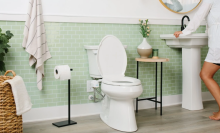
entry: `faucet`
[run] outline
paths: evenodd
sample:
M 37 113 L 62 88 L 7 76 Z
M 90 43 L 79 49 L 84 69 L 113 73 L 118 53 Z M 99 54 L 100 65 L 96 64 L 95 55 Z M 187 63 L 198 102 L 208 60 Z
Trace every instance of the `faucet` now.
M 181 31 L 183 31 L 186 27 L 186 25 L 184 23 L 184 19 L 187 18 L 189 22 L 190 20 L 190 18 L 186 15 L 184 16 L 183 16 L 182 20 Z

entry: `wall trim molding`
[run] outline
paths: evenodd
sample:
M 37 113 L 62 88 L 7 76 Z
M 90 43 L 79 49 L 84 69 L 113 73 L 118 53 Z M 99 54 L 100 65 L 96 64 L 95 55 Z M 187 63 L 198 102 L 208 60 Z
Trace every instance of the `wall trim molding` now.
M 142 19 L 148 19 L 146 18 L 138 18 L 120 17 L 114 17 L 96 16 L 78 16 L 62 15 L 53 15 L 47 14 L 49 15 L 43 15 L 44 17 L 44 21 L 49 22 L 64 22 L 83 23 L 102 23 L 121 24 L 137 24 L 140 22 L 137 20 Z M 174 19 L 156 18 L 148 18 L 149 20 L 149 24 L 166 25 L 181 25 L 181 19 Z M 0 20 L 3 21 L 24 21 L 26 20 L 26 16 L 25 14 L 5 13 L 0 13 Z M 206 25 L 206 23 L 204 20 L 201 25 Z
M 67 118 L 67 106 L 58 106 L 54 107 L 36 108 L 31 109 L 29 112 L 28 112 L 23 115 L 23 121 L 24 123 L 41 121 L 52 120 L 64 118 Z M 100 114 L 101 106 L 101 104 L 99 103 L 89 103 L 87 104 L 83 104 L 71 105 L 71 117 L 77 117 L 84 116 L 95 115 Z M 170 96 L 163 96 L 163 106 L 168 106 L 177 105 L 182 103 L 182 95 L 172 95 Z M 139 104 L 139 110 L 144 109 L 154 108 L 155 103 L 148 101 L 140 101 Z M 211 92 L 202 92 L 203 101 L 209 101 L 214 100 L 214 99 L 210 93 Z M 72 118 L 73 120 L 75 119 L 73 118 Z

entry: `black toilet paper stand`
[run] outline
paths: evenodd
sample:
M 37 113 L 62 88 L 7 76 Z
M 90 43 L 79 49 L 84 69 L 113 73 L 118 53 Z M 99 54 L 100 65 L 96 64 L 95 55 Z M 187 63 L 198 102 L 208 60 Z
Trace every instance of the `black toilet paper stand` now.
M 71 102 L 70 97 L 71 99 L 70 94 L 71 94 L 70 91 L 70 78 L 68 81 L 68 120 L 59 122 L 53 123 L 52 124 L 57 127 L 61 127 L 77 124 L 77 122 L 73 121 L 72 121 L 70 117 L 71 117 L 70 112 L 71 114 L 70 110 L 71 110 L 70 104 Z M 73 69 L 70 69 L 71 72 Z

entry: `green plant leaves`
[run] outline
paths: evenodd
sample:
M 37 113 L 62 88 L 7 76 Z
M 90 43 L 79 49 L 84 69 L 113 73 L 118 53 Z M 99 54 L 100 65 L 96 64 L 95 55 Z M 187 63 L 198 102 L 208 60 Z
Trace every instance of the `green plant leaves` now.
M 9 51 L 7 48 L 3 50 L 5 50 L 5 53 L 8 53 Z
M 0 61 L 4 61 L 4 54 L 0 54 Z
M 3 61 L 0 61 L 0 71 L 6 71 L 5 64 Z
M 5 54 L 9 52 L 9 51 L 8 47 L 9 48 L 12 46 L 8 45 L 10 39 L 14 36 L 10 31 L 6 31 L 6 33 L 2 33 L 2 29 L 0 27 L 0 71 L 6 71 L 5 64 L 3 61 L 4 61 L 4 58 Z
M 149 20 L 147 20 L 149 19 L 145 20 L 145 24 L 143 20 L 139 20 L 140 24 L 140 32 L 144 38 L 149 37 L 151 30 L 149 30 L 148 23 Z
M 3 53 L 4 51 L 4 49 L 0 48 L 0 53 Z
M 7 38 L 10 39 L 14 36 L 10 31 L 6 31 Z

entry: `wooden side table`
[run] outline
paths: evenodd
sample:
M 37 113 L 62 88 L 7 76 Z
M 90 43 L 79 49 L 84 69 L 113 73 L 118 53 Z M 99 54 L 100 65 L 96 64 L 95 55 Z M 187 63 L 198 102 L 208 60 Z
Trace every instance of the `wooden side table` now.
M 148 98 L 138 99 L 137 97 L 136 102 L 136 113 L 138 113 L 138 101 L 148 100 L 154 102 L 155 102 L 155 109 L 157 109 L 157 103 L 160 103 L 160 115 L 162 115 L 162 85 L 163 69 L 163 62 L 167 62 L 170 60 L 167 58 L 163 58 L 155 59 L 149 58 L 145 59 L 139 58 L 134 59 L 137 61 L 137 80 L 138 78 L 139 66 L 139 62 L 147 62 L 156 63 L 156 71 L 155 75 L 156 73 L 155 84 L 155 97 Z M 161 79 L 160 83 L 161 81 L 160 90 L 160 101 L 157 101 L 157 66 L 158 62 L 161 63 Z

